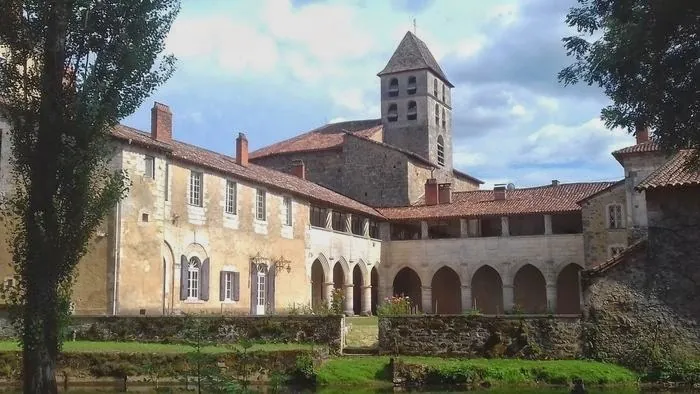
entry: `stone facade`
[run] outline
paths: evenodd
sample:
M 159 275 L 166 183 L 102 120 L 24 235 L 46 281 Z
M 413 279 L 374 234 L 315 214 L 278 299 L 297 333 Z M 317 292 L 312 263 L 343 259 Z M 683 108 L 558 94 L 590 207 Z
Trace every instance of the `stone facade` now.
M 346 160 L 344 153 L 340 148 L 336 150 L 332 150 L 313 152 L 296 152 L 284 155 L 276 156 L 268 156 L 257 159 L 252 159 L 255 163 L 261 165 L 281 171 L 289 173 L 292 163 L 298 160 L 304 161 L 305 169 L 305 173 L 306 179 L 323 186 L 336 191 L 344 190 L 342 183 L 344 172 L 344 167 Z
M 581 356 L 581 325 L 578 317 L 565 318 L 561 317 L 555 318 L 544 316 L 514 316 L 498 318 L 475 316 L 394 316 L 379 318 L 379 354 L 406 355 L 428 355 L 474 357 L 511 357 L 537 359 L 573 359 Z
M 611 228 L 609 218 L 611 206 L 620 206 L 622 218 L 626 218 L 626 198 L 627 192 L 625 183 L 619 183 L 581 203 L 584 232 L 584 247 L 585 267 L 589 268 L 605 261 L 612 257 L 613 252 L 628 247 L 628 236 L 627 221 L 623 219 L 625 225 L 619 228 Z

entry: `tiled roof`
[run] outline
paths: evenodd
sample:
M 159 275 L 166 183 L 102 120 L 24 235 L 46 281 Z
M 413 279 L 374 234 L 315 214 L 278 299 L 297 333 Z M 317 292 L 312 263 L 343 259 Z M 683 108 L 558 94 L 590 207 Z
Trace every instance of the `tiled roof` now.
M 637 186 L 637 190 L 641 190 L 665 187 L 673 187 L 695 185 L 700 185 L 700 170 L 688 168 L 688 164 L 697 153 L 695 150 L 680 150 L 666 162 L 652 173 Z
M 661 151 L 657 143 L 653 141 L 647 141 L 642 143 L 620 149 L 612 152 L 612 155 L 616 157 L 627 154 L 640 153 L 652 152 Z
M 471 176 L 470 175 L 458 170 L 454 169 L 453 168 L 453 173 L 455 176 L 465 178 L 474 182 L 478 184 L 484 184 L 484 181 L 481 180 Z
M 613 182 L 598 182 L 594 183 L 579 183 L 551 185 L 507 191 L 506 200 L 495 200 L 493 190 L 481 190 L 453 193 L 451 204 L 425 205 L 417 205 L 406 207 L 380 208 L 376 209 L 387 218 L 397 220 L 410 220 L 438 218 L 461 218 L 512 215 L 542 213 L 560 213 L 580 211 L 580 206 L 576 203 L 583 198 L 611 186 Z
M 581 203 L 590 199 L 597 196 L 612 190 L 612 189 L 621 185 L 625 183 L 625 179 L 622 179 L 622 180 L 612 183 L 610 186 L 590 195 L 587 196 L 576 202 L 580 205 Z
M 273 144 L 250 153 L 250 159 L 255 159 L 273 155 L 297 152 L 302 152 L 317 151 L 338 148 L 342 145 L 344 135 L 347 131 L 359 136 L 371 139 L 376 139 L 382 130 L 382 123 L 381 119 L 369 119 L 334 123 L 328 124 L 315 129 L 287 140 Z
M 114 129 L 112 134 L 117 138 L 146 148 L 164 150 L 168 152 L 173 158 L 202 167 L 206 168 L 275 189 L 282 190 L 294 195 L 301 196 L 311 201 L 319 202 L 376 217 L 382 217 L 375 209 L 309 181 L 281 172 L 251 163 L 247 166 L 238 165 L 233 157 L 228 156 L 174 140 L 170 143 L 165 143 L 153 140 L 150 135 L 135 129 L 120 125 Z
M 425 43 L 409 31 L 404 37 L 383 70 L 378 73 L 378 76 L 400 72 L 425 69 L 429 69 L 432 71 L 450 87 L 453 87 L 442 70 Z
M 626 248 L 620 253 L 604 262 L 584 271 L 584 276 L 596 276 L 604 273 L 611 268 L 617 265 L 626 261 L 631 255 L 644 248 L 647 244 L 647 238 L 642 238 Z

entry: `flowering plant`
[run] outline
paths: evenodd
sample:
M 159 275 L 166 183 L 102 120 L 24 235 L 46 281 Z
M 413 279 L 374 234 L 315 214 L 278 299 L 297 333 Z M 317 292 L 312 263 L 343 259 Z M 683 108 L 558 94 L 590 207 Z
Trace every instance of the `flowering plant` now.
M 378 315 L 383 316 L 402 315 L 411 314 L 412 304 L 409 296 L 393 296 L 391 297 L 386 297 L 383 303 L 378 307 L 377 312 Z

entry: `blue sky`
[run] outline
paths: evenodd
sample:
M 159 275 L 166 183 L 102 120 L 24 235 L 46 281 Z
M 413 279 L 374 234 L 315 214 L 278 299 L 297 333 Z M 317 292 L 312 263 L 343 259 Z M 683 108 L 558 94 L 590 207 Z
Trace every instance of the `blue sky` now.
M 178 71 L 139 110 L 122 123 L 144 130 L 150 129 L 150 108 L 155 100 L 170 105 L 174 115 L 174 138 L 233 156 L 236 134 L 246 132 L 252 150 L 299 134 L 331 121 L 379 117 L 379 79 L 375 74 L 382 69 L 406 31 L 413 28 L 413 17 L 417 23 L 417 35 L 426 42 L 453 84 L 454 166 L 488 183 L 512 182 L 519 186 L 545 184 L 556 178 L 563 182 L 611 180 L 623 178 L 622 170 L 609 152 L 634 143 L 634 138 L 621 130 L 607 130 L 599 119 L 600 109 L 609 102 L 599 89 L 586 86 L 564 87 L 557 82 L 556 73 L 568 63 L 560 38 L 571 33 L 563 19 L 573 0 L 182 0 L 182 10 L 168 37 L 167 50 L 178 58 Z

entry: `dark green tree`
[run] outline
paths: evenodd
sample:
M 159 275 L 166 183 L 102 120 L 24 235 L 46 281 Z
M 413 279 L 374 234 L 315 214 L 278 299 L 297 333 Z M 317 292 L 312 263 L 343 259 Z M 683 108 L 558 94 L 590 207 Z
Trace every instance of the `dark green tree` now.
M 0 47 L 6 48 L 6 59 L 0 66 L 0 115 L 9 125 L 11 140 L 15 189 L 6 202 L 4 215 L 11 217 L 13 265 L 19 281 L 16 291 L 8 296 L 13 306 L 23 348 L 23 388 L 25 393 L 56 393 L 55 365 L 62 343 L 61 331 L 68 311 L 71 288 L 77 263 L 85 253 L 93 233 L 127 191 L 125 174 L 109 165 L 114 150 L 109 135 L 111 128 L 138 108 L 143 101 L 173 73 L 174 57 L 162 55 L 165 38 L 179 9 L 179 0 L 0 0 Z
M 602 87 L 613 103 L 602 110 L 602 118 L 608 127 L 623 127 L 634 133 L 637 126 L 651 128 L 654 132 L 653 139 L 666 151 L 700 147 L 700 1 L 692 0 L 578 0 L 578 6 L 570 9 L 566 19 L 568 25 L 577 29 L 579 34 L 563 38 L 568 55 L 576 61 L 559 73 L 559 80 L 566 85 L 582 82 Z

